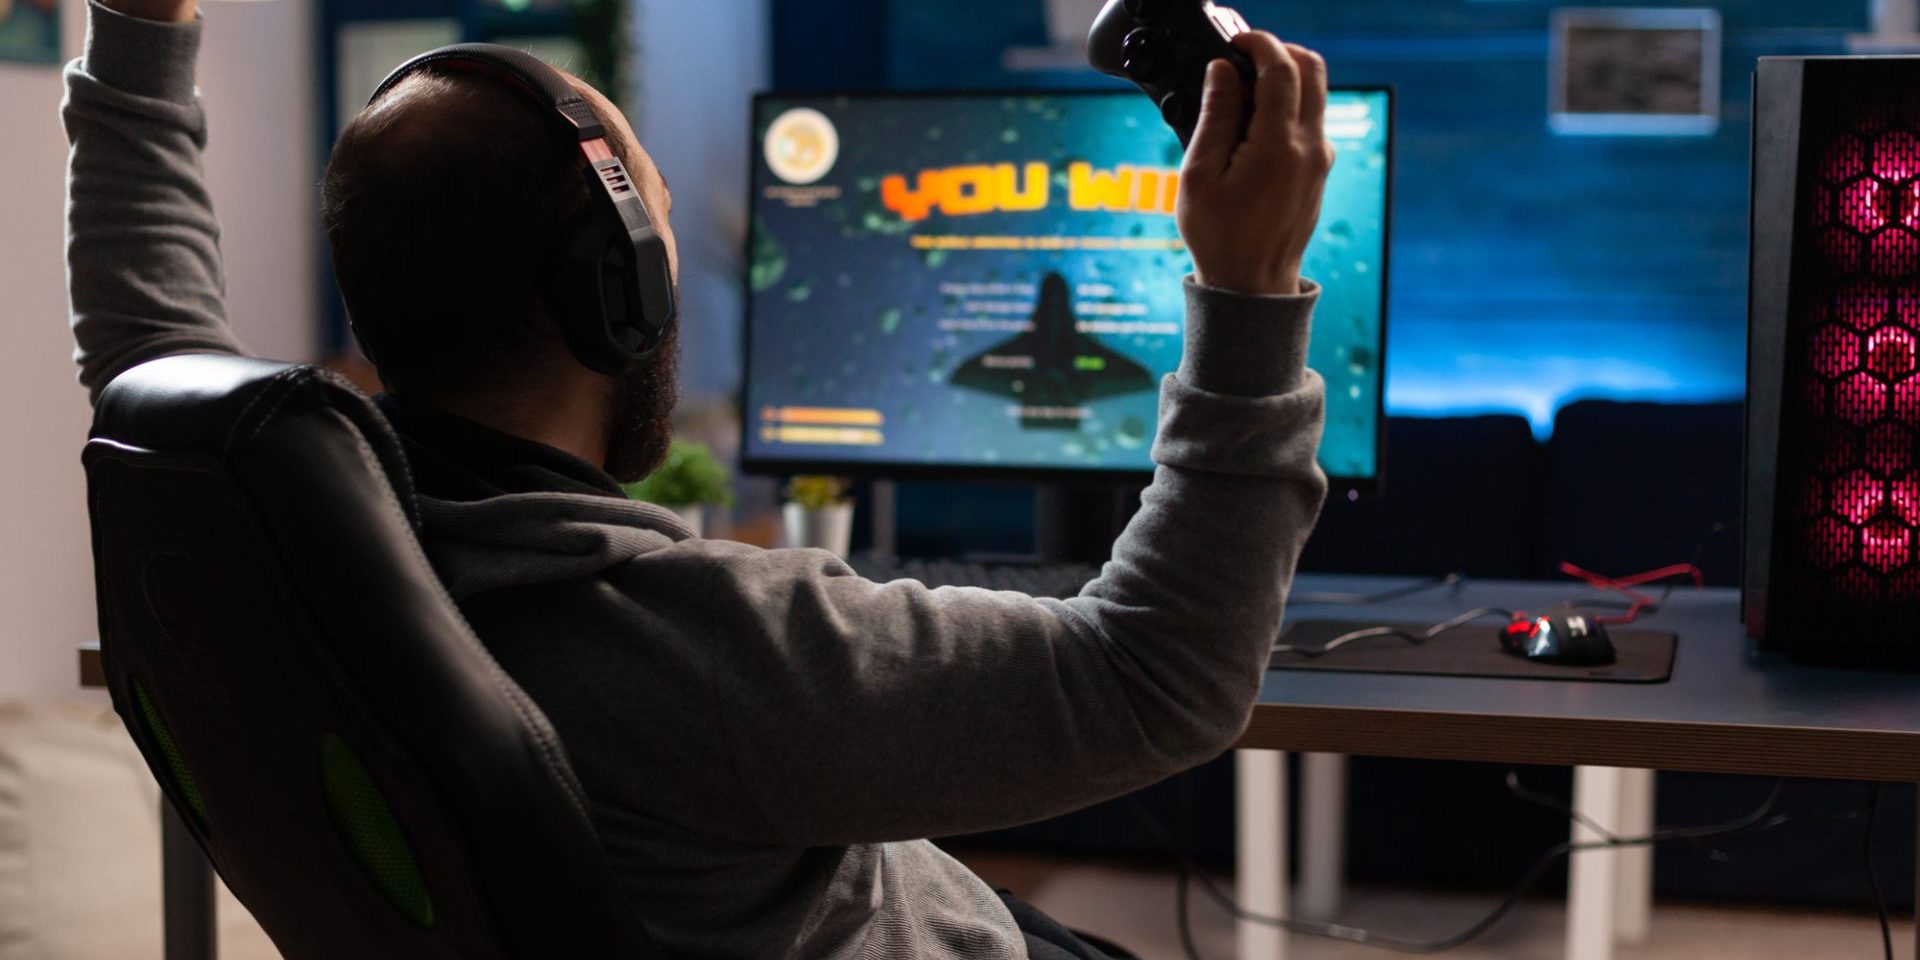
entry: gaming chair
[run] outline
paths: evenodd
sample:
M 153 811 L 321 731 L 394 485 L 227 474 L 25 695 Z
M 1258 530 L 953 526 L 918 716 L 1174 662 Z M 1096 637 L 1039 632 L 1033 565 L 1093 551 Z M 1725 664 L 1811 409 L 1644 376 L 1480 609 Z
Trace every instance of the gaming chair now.
M 544 716 L 486 652 L 459 614 L 420 551 L 410 477 L 396 437 L 373 403 L 344 380 L 312 367 L 216 355 L 183 355 L 148 362 L 119 376 L 102 395 L 85 453 L 104 665 L 114 704 L 165 793 L 221 875 L 289 960 L 657 957 L 657 952 L 617 891 L 564 751 Z

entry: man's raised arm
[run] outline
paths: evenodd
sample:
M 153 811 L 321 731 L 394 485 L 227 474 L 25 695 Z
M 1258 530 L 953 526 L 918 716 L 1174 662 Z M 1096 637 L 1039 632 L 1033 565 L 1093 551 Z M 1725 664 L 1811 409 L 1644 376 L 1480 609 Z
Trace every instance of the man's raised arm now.
M 1227 63 L 1215 63 L 1182 177 L 1180 223 L 1194 257 L 1182 366 L 1162 384 L 1155 478 L 1100 576 L 1073 599 L 1040 601 L 1022 594 L 867 581 L 824 551 L 767 551 L 697 539 L 668 549 L 708 560 L 706 580 L 670 587 L 649 583 L 643 623 L 702 625 L 668 655 L 649 659 L 652 675 L 632 678 L 634 736 L 639 777 L 671 768 L 673 789 L 657 791 L 665 821 L 746 843 L 815 846 L 946 836 L 1030 822 L 1133 791 L 1218 755 L 1237 742 L 1255 708 L 1298 559 L 1323 503 L 1328 484 L 1316 458 L 1324 420 L 1324 382 L 1305 365 L 1318 287 L 1299 276 L 1333 156 L 1324 136 L 1327 67 L 1318 55 L 1255 31 L 1234 41 L 1258 68 L 1251 91 Z M 637 641 L 666 651 L 665 630 Z
M 148 359 L 184 352 L 244 353 L 226 322 L 218 230 L 200 162 L 207 128 L 193 78 L 200 35 L 196 0 L 95 0 L 89 4 L 89 25 L 84 55 L 65 69 L 67 93 L 62 109 L 70 146 L 67 235 L 70 305 L 81 380 L 94 398 L 119 373 Z

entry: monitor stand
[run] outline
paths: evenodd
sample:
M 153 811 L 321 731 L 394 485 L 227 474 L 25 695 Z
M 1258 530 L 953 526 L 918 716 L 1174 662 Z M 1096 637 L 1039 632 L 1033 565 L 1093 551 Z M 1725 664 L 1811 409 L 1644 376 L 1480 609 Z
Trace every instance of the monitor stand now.
M 1072 558 L 1069 512 L 1072 506 L 1072 499 L 1067 488 L 1059 484 L 1038 484 L 1034 492 L 1034 552 L 1036 561 L 1042 563 L 1062 563 Z
M 871 527 L 871 553 L 876 561 L 883 565 L 892 563 L 897 557 L 897 506 L 895 481 L 880 479 L 872 481 L 870 494 L 872 502 Z

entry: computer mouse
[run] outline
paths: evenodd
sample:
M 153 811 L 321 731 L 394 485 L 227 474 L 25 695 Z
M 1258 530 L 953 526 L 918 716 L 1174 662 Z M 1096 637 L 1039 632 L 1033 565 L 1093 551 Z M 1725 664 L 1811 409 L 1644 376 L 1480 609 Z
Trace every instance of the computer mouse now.
M 1537 661 L 1572 666 L 1607 665 L 1615 662 L 1616 653 L 1604 625 L 1594 618 L 1574 613 L 1561 613 L 1529 618 L 1519 615 L 1501 631 L 1501 643 L 1507 651 Z

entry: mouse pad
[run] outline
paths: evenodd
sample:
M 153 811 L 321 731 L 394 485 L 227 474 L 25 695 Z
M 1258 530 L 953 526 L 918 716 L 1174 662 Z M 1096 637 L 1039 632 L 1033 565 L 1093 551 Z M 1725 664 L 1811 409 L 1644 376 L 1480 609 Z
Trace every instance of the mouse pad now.
M 1677 638 L 1673 632 L 1615 629 L 1609 631 L 1616 653 L 1616 663 L 1600 666 L 1566 666 L 1533 661 L 1504 652 L 1497 637 L 1498 627 L 1489 625 L 1466 625 L 1417 645 L 1395 637 L 1378 637 L 1355 640 L 1321 657 L 1311 658 L 1283 651 L 1273 654 L 1271 669 L 1474 677 L 1486 678 L 1631 683 L 1661 683 L 1670 679 Z M 1300 620 L 1287 626 L 1280 644 L 1317 649 L 1334 638 L 1358 630 L 1385 625 L 1378 622 Z M 1405 625 L 1412 632 L 1424 631 L 1430 624 Z

